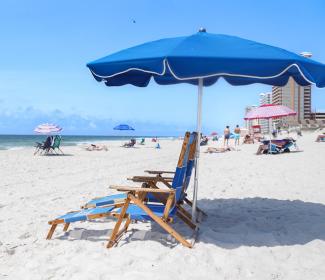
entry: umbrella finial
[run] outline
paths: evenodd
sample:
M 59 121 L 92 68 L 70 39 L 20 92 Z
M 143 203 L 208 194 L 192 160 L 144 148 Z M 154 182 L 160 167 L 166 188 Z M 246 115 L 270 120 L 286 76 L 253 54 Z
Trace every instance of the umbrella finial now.
M 199 32 L 204 33 L 202 32 L 206 33 L 206 28 L 202 27 L 199 29 Z

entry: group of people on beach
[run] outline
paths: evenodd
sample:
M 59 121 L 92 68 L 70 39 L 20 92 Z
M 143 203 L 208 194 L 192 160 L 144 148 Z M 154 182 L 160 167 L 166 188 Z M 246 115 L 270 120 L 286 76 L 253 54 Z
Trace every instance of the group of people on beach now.
M 224 130 L 224 146 L 230 147 L 229 146 L 229 140 L 231 136 L 230 126 L 229 128 L 228 124 Z M 236 125 L 235 129 L 234 127 L 233 137 L 235 141 L 235 146 L 239 145 L 240 135 L 241 130 L 240 129 L 239 125 Z
M 224 147 L 208 147 L 208 150 L 207 148 L 206 153 L 221 153 L 229 151 L 233 151 L 236 149 L 230 146 L 229 145 L 229 139 L 233 136 L 232 138 L 235 140 L 234 144 L 235 146 L 239 145 L 240 135 L 241 131 L 239 125 L 235 125 L 237 126 L 235 127 L 233 133 L 231 133 L 230 127 L 227 125 L 224 130 Z

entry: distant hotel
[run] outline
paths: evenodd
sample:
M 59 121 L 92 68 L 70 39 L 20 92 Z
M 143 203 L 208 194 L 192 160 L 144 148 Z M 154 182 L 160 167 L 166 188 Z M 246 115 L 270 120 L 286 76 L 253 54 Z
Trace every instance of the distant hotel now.
M 259 105 L 271 104 L 282 105 L 286 106 L 294 110 L 298 114 L 294 117 L 290 117 L 290 119 L 284 119 L 285 122 L 292 122 L 296 124 L 300 123 L 303 121 L 313 119 L 320 119 L 325 120 L 325 112 L 312 112 L 311 109 L 311 85 L 305 86 L 301 86 L 296 83 L 293 78 L 290 77 L 287 84 L 283 87 L 273 86 L 272 88 L 272 92 L 262 93 L 259 96 Z M 246 128 L 250 129 L 252 125 L 260 124 L 262 133 L 267 133 L 270 128 L 269 126 L 270 124 L 268 120 L 257 120 L 255 121 L 246 121 Z M 308 58 L 312 57 L 312 53 L 308 52 L 302 52 L 301 55 Z M 256 105 L 251 106 L 247 106 L 245 109 L 245 115 L 249 111 L 256 107 Z M 278 123 L 278 120 L 273 122 Z
M 262 93 L 258 96 L 260 96 L 259 102 L 260 106 L 263 105 L 272 104 L 272 92 L 268 92 L 266 93 Z M 269 120 L 263 119 L 259 120 L 259 122 L 261 126 L 261 132 L 264 133 L 268 133 L 271 129 L 272 131 L 272 127 L 270 127 L 270 125 Z
M 300 122 L 303 120 L 311 118 L 311 86 L 301 86 L 296 83 L 293 78 L 290 77 L 287 84 L 282 87 L 272 87 L 272 103 L 274 104 L 287 106 L 297 112 L 296 121 Z M 308 52 L 301 53 L 302 56 L 310 58 L 312 54 Z

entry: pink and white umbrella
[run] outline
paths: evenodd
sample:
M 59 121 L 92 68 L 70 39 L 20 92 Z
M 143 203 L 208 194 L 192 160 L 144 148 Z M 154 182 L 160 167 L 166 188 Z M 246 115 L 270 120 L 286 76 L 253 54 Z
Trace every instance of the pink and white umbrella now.
M 62 128 L 57 125 L 53 124 L 49 124 L 48 123 L 44 124 L 41 124 L 37 126 L 34 130 L 36 133 L 42 134 L 46 134 L 57 133 L 63 130 L 62 129 Z
M 291 109 L 287 107 L 282 105 L 266 104 L 254 109 L 247 113 L 244 119 L 246 120 L 263 119 L 271 119 L 289 116 L 293 116 L 297 113 Z

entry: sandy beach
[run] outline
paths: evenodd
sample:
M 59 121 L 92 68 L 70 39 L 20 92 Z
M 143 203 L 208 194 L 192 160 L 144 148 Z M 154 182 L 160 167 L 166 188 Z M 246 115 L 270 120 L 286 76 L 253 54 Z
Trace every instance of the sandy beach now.
M 315 143 L 316 134 L 306 134 L 297 141 L 299 148 L 304 151 L 277 155 L 255 155 L 258 144 L 240 145 L 239 150 L 220 154 L 205 154 L 206 146 L 201 149 L 200 181 L 198 205 L 209 215 L 201 225 L 199 236 L 193 249 L 188 249 L 175 242 L 154 223 L 142 223 L 132 224 L 129 231 L 115 248 L 107 250 L 105 244 L 114 224 L 113 219 L 102 219 L 91 222 L 74 223 L 66 234 L 59 226 L 51 241 L 44 240 L 49 229 L 48 221 L 71 210 L 77 210 L 91 198 L 114 193 L 109 184 L 137 185 L 126 180 L 133 175 L 141 175 L 145 169 L 174 170 L 181 146 L 181 140 L 161 140 L 161 150 L 154 149 L 154 143 L 147 141 L 146 145 L 130 149 L 120 148 L 120 142 L 107 142 L 108 151 L 86 151 L 77 146 L 63 148 L 66 156 L 33 156 L 33 148 L 0 151 L 0 229 L 0 279 L 122 279 L 241 279 L 325 279 L 325 193 L 324 189 L 325 155 L 325 143 Z M 173 226 L 189 238 L 191 233 L 177 218 Z M 188 194 L 192 196 L 192 181 Z M 222 145 L 220 141 L 211 145 Z

